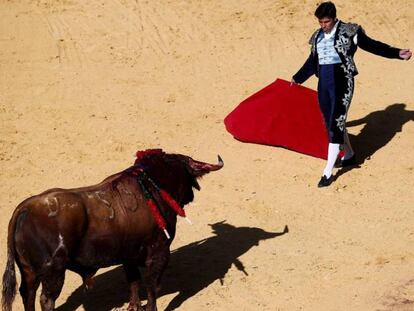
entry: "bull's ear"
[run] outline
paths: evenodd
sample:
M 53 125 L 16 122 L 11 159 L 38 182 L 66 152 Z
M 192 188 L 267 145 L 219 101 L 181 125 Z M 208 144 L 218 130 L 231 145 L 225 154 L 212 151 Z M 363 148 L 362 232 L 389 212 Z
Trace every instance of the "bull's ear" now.
M 188 157 L 188 161 L 187 165 L 190 172 L 194 177 L 200 177 L 212 171 L 215 171 L 220 169 L 225 165 L 222 159 L 218 154 L 218 164 L 211 164 L 203 162 L 198 161 Z

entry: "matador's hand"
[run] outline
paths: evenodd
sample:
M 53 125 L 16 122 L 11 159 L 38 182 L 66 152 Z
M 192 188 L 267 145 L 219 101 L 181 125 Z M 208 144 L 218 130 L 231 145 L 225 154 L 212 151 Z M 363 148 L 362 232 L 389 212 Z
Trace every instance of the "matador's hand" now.
M 399 52 L 400 59 L 401 58 L 405 60 L 409 60 L 411 58 L 412 54 L 412 52 L 408 49 L 401 49 Z

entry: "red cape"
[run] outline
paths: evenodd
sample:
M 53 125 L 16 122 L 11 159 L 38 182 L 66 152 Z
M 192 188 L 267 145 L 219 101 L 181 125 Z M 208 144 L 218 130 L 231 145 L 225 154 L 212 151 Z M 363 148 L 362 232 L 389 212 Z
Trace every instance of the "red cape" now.
M 298 85 L 290 85 L 289 81 L 278 79 L 276 81 L 259 91 L 242 102 L 226 117 L 224 121 L 227 131 L 240 141 L 270 145 L 279 146 L 305 154 L 320 158 L 327 159 L 328 137 L 321 112 L 318 105 L 317 92 L 311 89 Z

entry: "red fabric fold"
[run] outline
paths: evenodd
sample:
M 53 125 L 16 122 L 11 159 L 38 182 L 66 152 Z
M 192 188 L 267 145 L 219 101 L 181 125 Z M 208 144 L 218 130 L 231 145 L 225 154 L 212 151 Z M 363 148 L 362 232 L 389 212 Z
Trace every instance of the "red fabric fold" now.
M 327 154 L 328 138 L 322 115 L 319 109 L 317 96 L 317 92 L 311 89 L 298 85 L 290 85 L 289 81 L 279 79 L 251 96 L 242 102 L 226 117 L 224 121 L 227 131 L 240 141 L 270 145 L 279 146 L 305 154 L 320 158 L 327 159 Z

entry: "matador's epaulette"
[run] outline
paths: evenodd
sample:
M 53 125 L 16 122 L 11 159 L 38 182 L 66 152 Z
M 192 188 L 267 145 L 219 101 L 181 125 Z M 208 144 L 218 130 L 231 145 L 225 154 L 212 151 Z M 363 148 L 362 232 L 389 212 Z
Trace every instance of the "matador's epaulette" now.
M 309 40 L 309 44 L 311 45 L 311 52 L 314 54 L 316 50 L 316 38 L 320 31 L 320 29 L 319 29 L 314 32 Z
M 341 27 L 343 30 L 343 31 L 347 36 L 352 37 L 356 34 L 358 30 L 361 26 L 357 24 L 353 23 L 343 23 L 341 26 Z
M 320 30 L 321 29 L 319 29 L 315 31 L 310 38 L 308 43 L 311 45 L 313 45 L 315 41 L 315 39 L 318 34 Z

